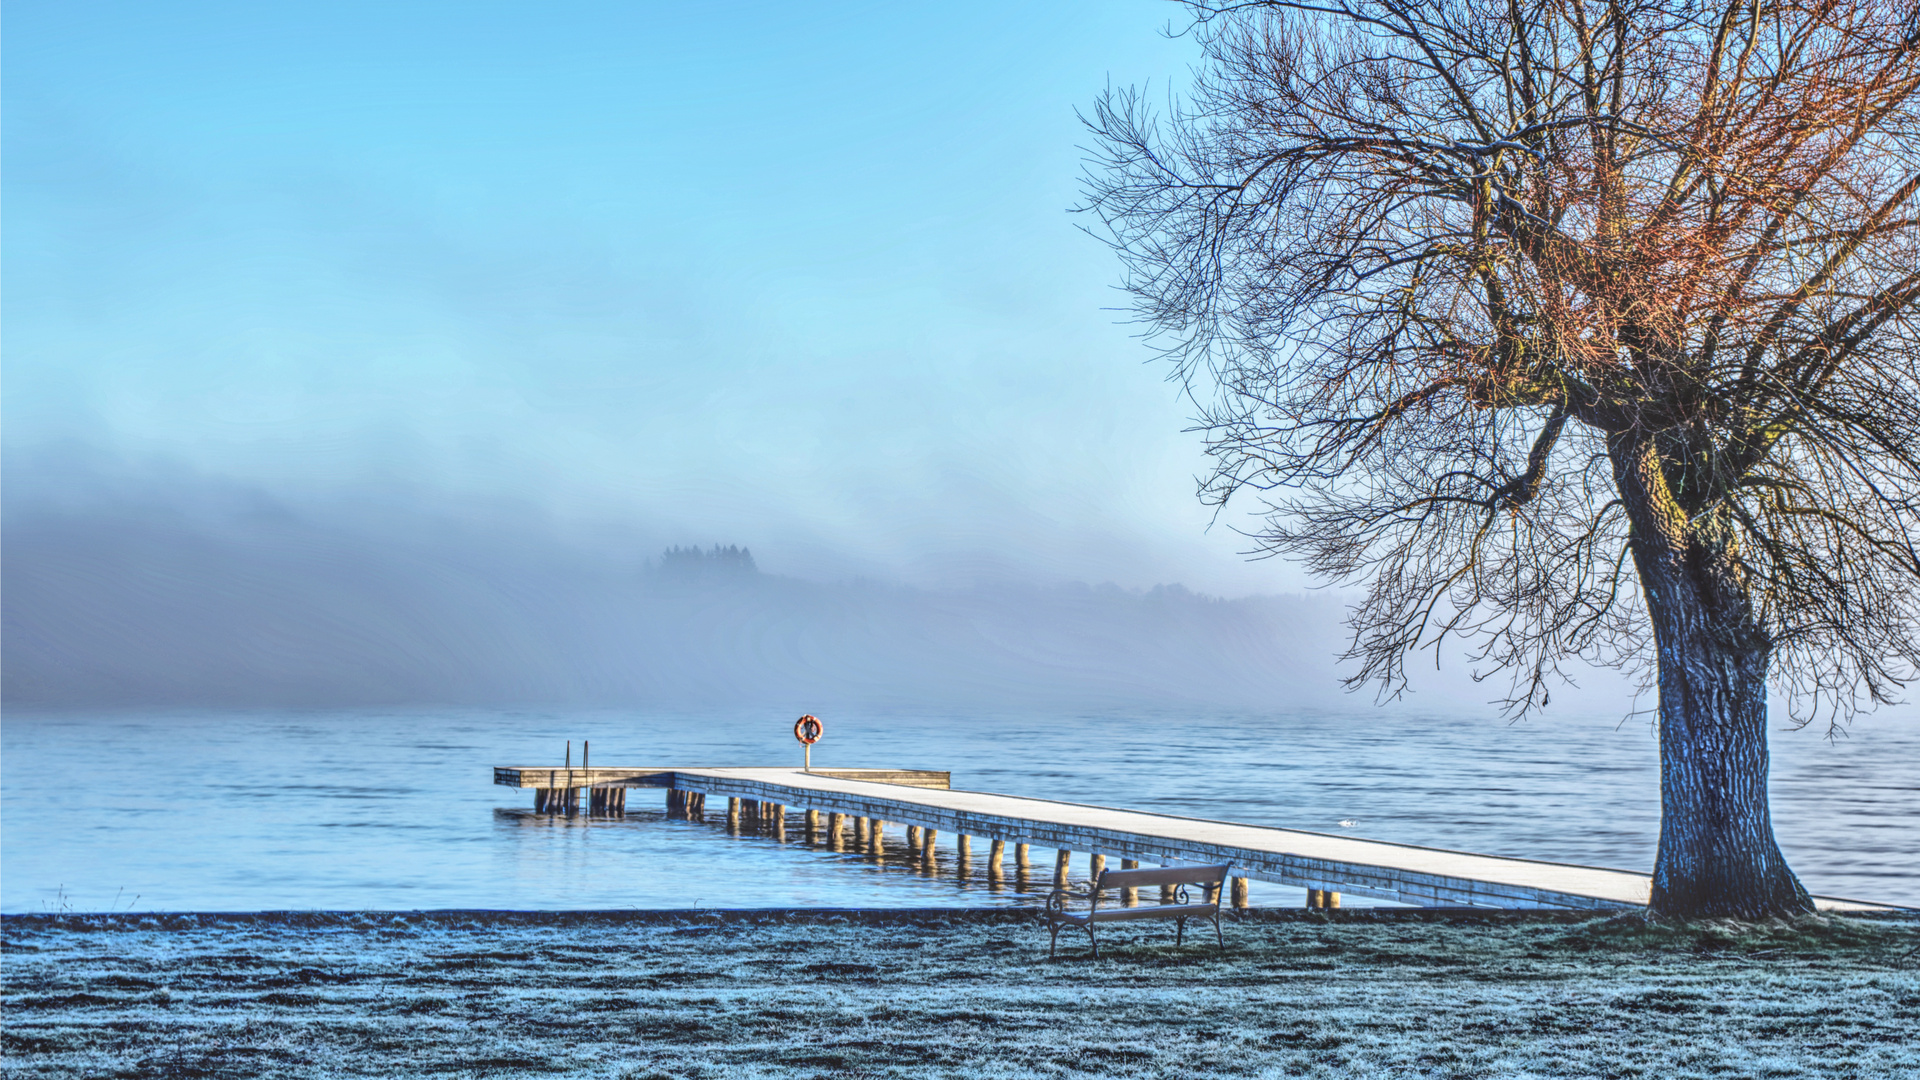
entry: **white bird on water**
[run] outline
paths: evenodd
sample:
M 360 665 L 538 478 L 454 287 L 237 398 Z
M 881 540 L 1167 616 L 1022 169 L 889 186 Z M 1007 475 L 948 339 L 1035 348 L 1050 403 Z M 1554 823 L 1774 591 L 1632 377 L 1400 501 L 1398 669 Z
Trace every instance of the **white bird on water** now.
M 1338 822 L 1338 826 L 1345 828 L 1354 828 L 1360 823 L 1354 819 L 1343 819 Z

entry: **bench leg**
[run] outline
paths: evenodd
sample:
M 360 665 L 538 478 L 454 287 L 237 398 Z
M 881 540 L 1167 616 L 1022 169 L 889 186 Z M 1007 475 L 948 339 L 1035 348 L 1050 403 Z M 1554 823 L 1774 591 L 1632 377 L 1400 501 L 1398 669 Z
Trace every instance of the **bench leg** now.
M 1049 958 L 1050 960 L 1055 958 L 1057 947 L 1057 938 L 1059 931 L 1059 924 L 1049 924 L 1050 934 L 1050 941 Z
M 1216 932 L 1218 946 L 1221 952 L 1224 953 L 1224 937 L 1217 912 L 1213 919 Z
M 1176 931 L 1176 947 L 1178 947 L 1183 943 L 1184 927 L 1186 917 L 1182 916 L 1177 918 Z
M 1097 939 L 1094 934 L 1091 920 L 1086 927 L 1092 950 L 1092 959 L 1099 960 L 1098 946 Z

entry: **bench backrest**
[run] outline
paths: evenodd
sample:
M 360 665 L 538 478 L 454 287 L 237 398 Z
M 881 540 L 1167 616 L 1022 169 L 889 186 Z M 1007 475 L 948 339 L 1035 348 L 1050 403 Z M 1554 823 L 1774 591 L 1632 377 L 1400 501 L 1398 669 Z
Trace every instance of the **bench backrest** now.
M 1213 865 L 1181 865 L 1135 869 L 1103 870 L 1095 884 L 1097 890 L 1185 884 L 1221 884 L 1231 869 L 1231 864 Z

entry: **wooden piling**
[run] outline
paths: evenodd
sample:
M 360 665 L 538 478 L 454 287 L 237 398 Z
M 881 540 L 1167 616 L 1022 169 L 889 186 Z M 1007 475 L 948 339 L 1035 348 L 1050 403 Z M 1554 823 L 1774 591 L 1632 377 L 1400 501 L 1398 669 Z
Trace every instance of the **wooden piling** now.
M 821 819 L 819 810 L 810 808 L 805 812 L 805 825 L 806 843 L 815 844 L 819 842 L 819 836 Z
M 786 838 L 786 813 L 787 807 L 781 804 L 766 804 L 770 809 L 770 814 L 772 821 L 772 832 L 775 839 L 784 842 Z
M 1057 854 L 1054 878 L 1054 888 L 1063 890 L 1069 887 L 1069 878 L 1070 874 L 1069 863 L 1071 852 L 1067 850 L 1059 850 Z
M 1138 906 L 1138 889 L 1131 887 L 1120 889 L 1121 904 L 1126 907 L 1133 907 Z M 1121 870 L 1137 869 L 1140 861 L 1136 859 L 1121 859 Z
M 1340 893 L 1337 891 L 1328 890 L 1323 892 L 1323 907 L 1330 909 L 1338 909 L 1341 905 Z
M 1097 881 L 1105 868 L 1105 855 L 1090 853 L 1088 859 L 1090 881 Z
M 885 838 L 884 834 L 886 822 L 879 819 L 873 819 L 870 831 L 870 850 L 873 855 L 883 857 L 885 853 Z
M 837 851 L 842 849 L 844 841 L 843 833 L 846 815 L 836 812 L 829 812 L 827 817 L 826 834 L 826 843 L 830 850 Z
M 1023 874 L 1030 869 L 1030 860 L 1029 843 L 1015 843 L 1015 862 L 1016 870 Z
M 1250 892 L 1249 879 L 1245 876 L 1232 878 L 1231 893 L 1231 907 L 1240 910 L 1247 910 L 1250 905 Z
M 956 876 L 964 879 L 969 875 L 971 858 L 971 850 L 970 837 L 965 834 L 957 834 L 956 841 Z
M 870 849 L 870 819 L 863 816 L 854 816 L 854 844 L 856 851 L 865 852 Z
M 741 799 L 737 797 L 729 797 L 727 806 L 726 825 L 731 832 L 738 832 L 741 827 Z
M 923 830 L 918 826 L 908 825 L 906 832 L 908 854 L 910 858 L 917 858 L 921 856 L 923 849 Z
M 993 839 L 990 843 L 987 865 L 987 874 L 991 880 L 999 880 L 1003 874 L 1002 866 L 1005 849 L 1005 841 L 1000 839 Z
M 922 832 L 922 844 L 920 859 L 923 865 L 930 870 L 934 866 L 936 859 L 936 851 L 937 831 L 927 827 Z

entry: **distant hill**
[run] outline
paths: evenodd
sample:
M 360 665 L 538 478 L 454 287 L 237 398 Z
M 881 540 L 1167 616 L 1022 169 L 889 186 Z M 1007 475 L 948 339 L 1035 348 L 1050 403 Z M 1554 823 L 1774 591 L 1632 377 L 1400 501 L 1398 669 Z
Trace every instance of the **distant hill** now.
M 1129 702 L 1277 707 L 1341 702 L 1332 661 L 1342 640 L 1334 602 L 1296 597 L 1210 598 L 1173 585 L 1135 592 L 1110 585 L 1019 586 L 937 591 L 866 581 L 819 582 L 762 573 L 743 547 L 671 548 L 651 557 L 612 558 L 488 521 L 433 518 L 318 520 L 252 491 L 214 489 L 176 498 L 166 492 L 8 501 L 3 533 L 4 699 L 8 706 L 482 704 L 575 705 L 754 703 L 1104 706 Z

